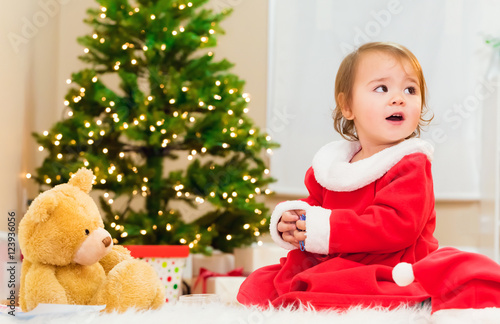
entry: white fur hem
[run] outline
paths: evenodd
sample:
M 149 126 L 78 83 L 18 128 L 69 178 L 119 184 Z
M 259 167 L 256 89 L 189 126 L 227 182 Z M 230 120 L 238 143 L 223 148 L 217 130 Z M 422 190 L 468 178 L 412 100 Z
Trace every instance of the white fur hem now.
M 500 323 L 500 308 L 485 308 L 483 309 L 445 309 L 437 311 L 431 315 L 431 324 L 496 324 Z
M 273 240 L 280 246 L 284 248 L 289 250 L 296 249 L 296 247 L 290 243 L 286 242 L 282 239 L 280 234 L 277 229 L 277 225 L 284 211 L 299 209 L 307 210 L 310 206 L 309 204 L 303 201 L 295 200 L 291 201 L 285 201 L 277 205 L 274 210 L 271 216 L 270 225 L 270 233 Z
M 313 206 L 306 209 L 306 230 L 307 236 L 305 240 L 305 249 L 310 252 L 321 254 L 329 254 L 330 228 L 330 221 L 331 210 L 326 209 L 318 206 Z
M 425 141 L 417 138 L 411 138 L 391 147 L 385 149 L 368 158 L 356 162 L 350 163 L 351 158 L 360 150 L 360 142 L 338 141 L 332 142 L 322 147 L 314 156 L 312 164 L 316 180 L 321 185 L 327 189 L 335 191 L 353 191 L 373 182 L 381 177 L 405 156 L 415 153 L 424 153 L 432 162 L 433 150 L 432 145 Z

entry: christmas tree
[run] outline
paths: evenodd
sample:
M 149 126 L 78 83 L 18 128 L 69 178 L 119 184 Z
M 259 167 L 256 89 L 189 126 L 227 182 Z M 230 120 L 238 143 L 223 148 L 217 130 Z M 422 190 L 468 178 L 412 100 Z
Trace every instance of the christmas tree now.
M 86 23 L 92 27 L 92 33 L 77 39 L 85 48 L 81 59 L 88 67 L 73 74 L 68 81 L 70 87 L 65 98 L 65 117 L 42 134 L 34 134 L 41 150 L 48 154 L 33 177 L 39 184 L 53 186 L 66 182 L 79 167 L 86 167 L 94 171 L 95 178 L 94 189 L 98 190 L 106 228 L 118 244 L 186 244 L 195 252 L 207 252 L 212 247 L 225 251 L 254 242 L 268 227 L 268 212 L 259 196 L 271 193 L 265 186 L 273 181 L 261 155 L 277 145 L 247 117 L 249 97 L 243 90 L 244 81 L 228 71 L 233 65 L 226 60 L 215 61 L 210 48 L 216 46 L 217 36 L 224 33 L 218 23 L 230 14 L 229 10 L 218 13 L 202 8 L 206 0 L 97 0 L 101 8 L 89 9 Z M 186 220 L 201 210 L 202 214 L 191 220 Z M 173 160 L 182 160 L 174 164 L 181 167 L 172 169 Z

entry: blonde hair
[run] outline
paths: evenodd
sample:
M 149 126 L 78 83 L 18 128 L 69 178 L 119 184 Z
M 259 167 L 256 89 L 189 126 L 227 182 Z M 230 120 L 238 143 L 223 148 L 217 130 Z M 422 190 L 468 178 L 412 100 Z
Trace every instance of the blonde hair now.
M 396 43 L 388 42 L 371 42 L 363 45 L 356 50 L 345 57 L 338 70 L 335 82 L 335 96 L 336 106 L 333 112 L 334 126 L 335 130 L 343 137 L 348 140 L 353 141 L 358 140 L 355 128 L 354 121 L 346 119 L 342 113 L 342 106 L 346 102 L 340 102 L 339 94 L 343 94 L 344 101 L 350 102 L 352 98 L 352 90 L 356 73 L 357 66 L 363 53 L 373 51 L 377 51 L 389 54 L 400 60 L 408 60 L 414 69 L 418 79 L 419 83 L 422 104 L 420 120 L 416 130 L 406 138 L 418 137 L 421 131 L 421 127 L 428 124 L 432 120 L 433 116 L 428 119 L 424 119 L 424 115 L 428 112 L 426 101 L 426 84 L 420 64 L 414 54 L 405 47 Z

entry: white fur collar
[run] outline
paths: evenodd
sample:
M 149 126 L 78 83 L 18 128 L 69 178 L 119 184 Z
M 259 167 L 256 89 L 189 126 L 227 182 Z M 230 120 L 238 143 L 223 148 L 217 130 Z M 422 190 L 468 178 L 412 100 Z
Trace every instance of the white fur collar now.
M 360 149 L 360 143 L 347 141 L 335 141 L 325 145 L 317 152 L 313 159 L 312 165 L 317 182 L 327 189 L 334 191 L 353 191 L 373 182 L 381 177 L 405 156 L 414 153 L 424 153 L 432 162 L 433 150 L 432 145 L 425 141 L 417 138 L 413 138 L 404 141 L 394 146 L 385 149 L 368 158 L 352 163 L 349 162 L 352 158 Z

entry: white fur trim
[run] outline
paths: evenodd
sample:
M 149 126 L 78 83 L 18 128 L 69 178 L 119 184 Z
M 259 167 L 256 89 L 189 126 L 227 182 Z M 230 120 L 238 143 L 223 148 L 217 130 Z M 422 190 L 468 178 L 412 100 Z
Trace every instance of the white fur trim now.
M 360 150 L 360 142 L 339 141 L 335 141 L 325 145 L 314 156 L 312 164 L 316 180 L 321 185 L 327 189 L 335 191 L 353 191 L 373 182 L 381 177 L 405 156 L 414 153 L 425 153 L 431 162 L 433 155 L 433 149 L 432 145 L 425 141 L 417 138 L 411 138 L 391 147 L 385 149 L 368 158 L 350 163 L 351 158 Z
M 270 233 L 273 240 L 280 246 L 284 248 L 289 250 L 296 249 L 296 247 L 290 243 L 286 242 L 282 239 L 280 234 L 277 229 L 277 225 L 284 211 L 299 209 L 307 210 L 310 206 L 309 204 L 303 201 L 295 200 L 291 201 L 285 201 L 277 205 L 274 210 L 271 216 L 270 223 Z
M 305 249 L 310 252 L 321 254 L 329 254 L 330 227 L 330 221 L 331 210 L 326 209 L 318 206 L 313 206 L 306 209 L 306 230 Z
M 392 272 L 392 276 L 394 281 L 398 286 L 402 287 L 407 286 L 412 283 L 415 279 L 412 265 L 408 263 L 404 262 L 400 262 L 402 263 L 399 263 L 393 268 Z
M 496 324 L 500 323 L 500 308 L 495 308 L 491 308 L 477 309 L 445 309 L 437 311 L 431 315 L 431 324 L 475 324 L 473 323 L 482 324 Z

